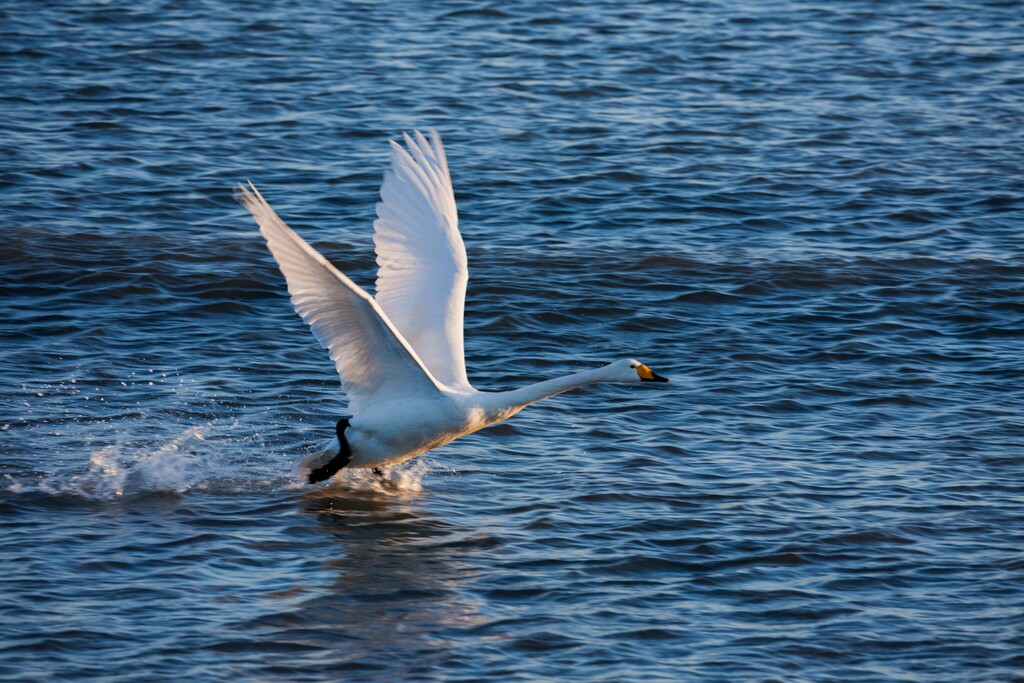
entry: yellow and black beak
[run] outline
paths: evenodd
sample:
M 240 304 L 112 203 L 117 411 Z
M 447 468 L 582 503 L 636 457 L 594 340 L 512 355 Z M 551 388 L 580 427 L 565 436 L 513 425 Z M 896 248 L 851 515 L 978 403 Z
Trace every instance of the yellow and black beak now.
M 655 373 L 647 366 L 643 364 L 639 364 L 636 369 L 641 381 L 662 382 L 669 382 L 667 378 L 660 376 Z

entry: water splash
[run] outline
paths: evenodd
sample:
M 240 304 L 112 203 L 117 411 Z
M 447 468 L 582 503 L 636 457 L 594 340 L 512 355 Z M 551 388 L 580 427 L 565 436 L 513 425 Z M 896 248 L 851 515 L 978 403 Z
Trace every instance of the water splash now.
M 260 491 L 297 492 L 311 489 L 300 461 L 290 466 L 293 455 L 267 448 L 258 434 L 236 421 L 214 420 L 199 425 L 184 427 L 174 436 L 156 443 L 141 443 L 132 435 L 140 433 L 140 425 L 122 426 L 111 443 L 90 451 L 87 467 L 69 474 L 58 471 L 19 476 L 7 475 L 7 490 L 12 493 L 39 493 L 58 496 L 72 496 L 92 500 L 111 500 L 156 494 L 184 494 L 188 492 L 227 494 Z M 322 489 L 337 493 L 346 491 L 375 492 L 397 495 L 415 494 L 423 490 L 423 479 L 439 467 L 429 459 L 418 458 L 387 469 L 380 478 L 367 469 L 342 470 Z
M 90 498 L 109 498 L 142 493 L 183 493 L 200 481 L 212 470 L 213 462 L 210 454 L 193 447 L 204 440 L 203 427 L 188 427 L 176 437 L 161 445 L 154 451 L 138 451 L 127 448 L 121 443 L 105 447 L 91 453 L 89 469 L 83 474 L 72 477 L 69 483 L 71 491 Z M 208 429 L 212 427 L 211 423 L 204 426 Z
M 120 435 L 114 443 L 90 452 L 90 458 L 86 471 L 69 475 L 58 472 L 39 474 L 32 478 L 8 476 L 7 491 L 14 493 L 38 492 L 53 495 L 69 495 L 96 500 L 105 500 L 157 493 L 183 493 L 214 476 L 219 466 L 214 448 L 202 448 L 204 433 L 213 430 L 216 425 L 212 422 L 199 426 L 188 427 L 176 436 L 154 448 L 132 443 L 126 434 Z
M 416 494 L 423 490 L 423 479 L 436 469 L 436 465 L 428 458 L 419 457 L 384 470 L 381 478 L 368 469 L 343 469 L 331 479 L 326 488 L 333 492 L 342 492 L 346 490 L 382 492 L 395 495 Z

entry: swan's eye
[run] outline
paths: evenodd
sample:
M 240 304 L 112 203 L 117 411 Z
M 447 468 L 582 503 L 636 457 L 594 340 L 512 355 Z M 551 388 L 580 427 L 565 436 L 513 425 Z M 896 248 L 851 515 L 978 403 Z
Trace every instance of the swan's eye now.
M 637 365 L 633 364 L 633 365 L 629 366 L 633 369 L 637 368 Z

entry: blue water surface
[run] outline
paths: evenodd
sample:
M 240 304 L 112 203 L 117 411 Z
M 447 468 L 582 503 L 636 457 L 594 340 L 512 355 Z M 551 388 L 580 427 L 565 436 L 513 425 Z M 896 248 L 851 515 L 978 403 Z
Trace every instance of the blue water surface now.
M 12 681 L 1024 681 L 1024 252 L 1024 12 L 1019 2 L 923 0 L 892 2 L 228 2 L 224 0 L 9 1 L 0 5 L 0 358 L 0 678 Z M 230 199 L 234 184 L 251 178 L 291 225 L 371 292 L 375 271 L 371 225 L 390 138 L 414 128 L 437 128 L 445 139 L 471 268 L 466 310 L 467 369 L 478 389 L 504 389 L 634 356 L 673 380 L 669 385 L 593 386 L 546 402 L 392 471 L 388 488 L 359 471 L 312 489 L 295 477 L 293 463 L 328 438 L 346 405 L 331 363 L 290 307 L 282 279 L 248 215 Z

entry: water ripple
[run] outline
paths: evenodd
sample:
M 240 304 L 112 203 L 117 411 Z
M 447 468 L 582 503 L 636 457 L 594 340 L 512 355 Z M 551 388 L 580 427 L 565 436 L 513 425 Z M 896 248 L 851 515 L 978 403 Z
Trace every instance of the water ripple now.
M 5 388 L 0 395 L 1 667 L 9 679 L 136 681 L 141 670 L 155 680 L 1010 680 L 1019 675 L 1022 586 L 1022 389 L 1024 150 L 1019 6 L 1011 2 L 689 3 L 293 3 L 238 9 L 219 0 L 9 3 L 0 10 L 3 59 L 0 280 Z M 344 405 L 329 363 L 290 308 L 279 273 L 229 189 L 245 177 L 257 182 L 287 221 L 366 287 L 375 279 L 370 226 L 390 135 L 434 125 L 445 136 L 470 263 L 466 340 L 468 372 L 480 388 L 500 389 L 634 355 L 674 380 L 664 387 L 592 387 L 552 401 L 395 471 L 388 486 L 355 472 L 316 492 L 297 482 L 293 462 L 328 437 Z

